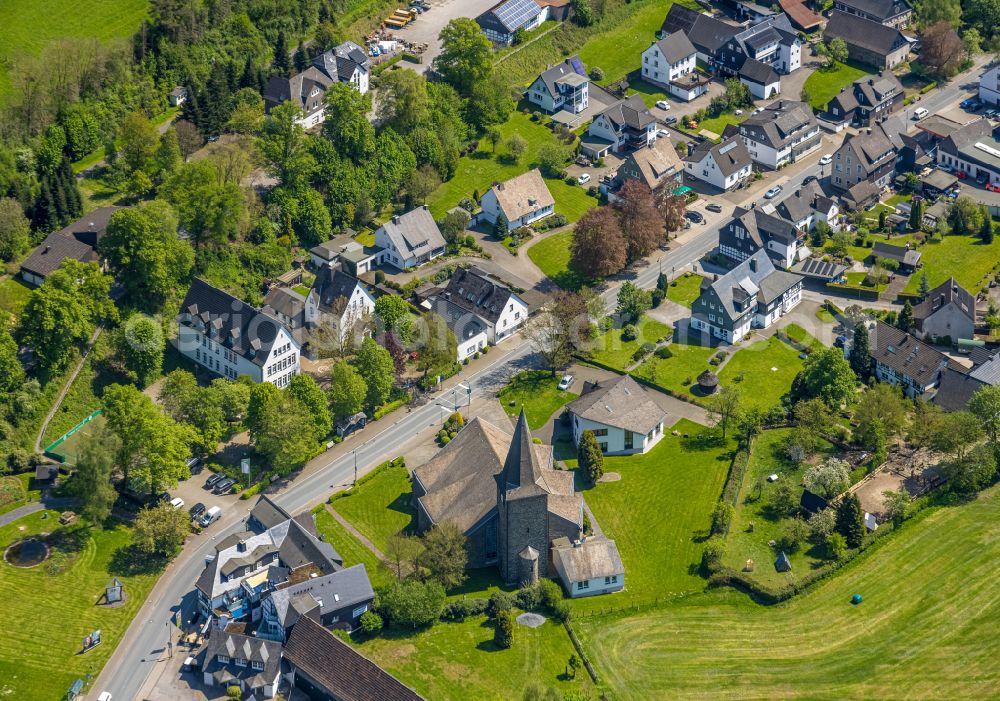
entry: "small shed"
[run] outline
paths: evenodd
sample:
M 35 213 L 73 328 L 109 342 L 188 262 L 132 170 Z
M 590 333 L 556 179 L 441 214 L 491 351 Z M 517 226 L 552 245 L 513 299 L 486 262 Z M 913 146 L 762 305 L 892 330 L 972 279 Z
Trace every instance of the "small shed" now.
M 340 420 L 335 425 L 335 430 L 338 436 L 342 438 L 346 437 L 355 431 L 365 427 L 367 420 L 367 415 L 363 412 L 358 413 Z
M 800 499 L 800 507 L 805 511 L 811 514 L 822 510 L 826 508 L 828 504 L 826 499 L 806 489 L 803 493 Z
M 697 381 L 699 389 L 706 395 L 714 394 L 718 387 L 719 381 L 718 376 L 707 369 L 698 376 Z
M 188 93 L 186 88 L 182 86 L 177 86 L 168 95 L 168 101 L 170 105 L 174 107 L 182 105 L 186 100 L 188 96 Z
M 36 466 L 35 476 L 35 480 L 39 482 L 49 482 L 56 479 L 58 477 L 59 471 L 58 465 L 50 463 L 43 463 Z
M 878 527 L 878 521 L 876 517 L 872 514 L 868 512 L 865 512 L 864 517 L 864 522 L 866 527 L 869 532 L 874 532 Z
M 786 572 L 791 571 L 792 567 L 790 562 L 785 552 L 781 551 L 775 563 L 775 569 L 779 572 Z

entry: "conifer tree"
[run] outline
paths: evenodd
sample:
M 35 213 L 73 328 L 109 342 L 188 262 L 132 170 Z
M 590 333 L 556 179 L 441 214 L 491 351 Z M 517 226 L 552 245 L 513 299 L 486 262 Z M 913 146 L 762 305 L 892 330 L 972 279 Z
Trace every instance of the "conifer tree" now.
M 870 372 L 871 363 L 870 352 L 870 340 L 867 327 L 863 321 L 856 324 L 854 331 L 854 338 L 850 353 L 849 360 L 851 367 L 860 380 L 866 380 Z
M 596 483 L 604 473 L 603 454 L 597 441 L 595 434 L 592 430 L 588 429 L 581 434 L 578 449 L 578 464 L 583 473 L 587 476 L 591 483 Z
M 282 76 L 288 76 L 290 68 L 287 41 L 285 32 L 281 31 L 278 36 L 276 44 L 274 48 L 274 54 L 273 67 L 276 74 Z
M 863 519 L 863 513 L 859 499 L 855 494 L 851 493 L 844 496 L 837 508 L 835 526 L 836 531 L 845 537 L 849 547 L 856 548 L 862 544 L 865 532 L 865 527 Z

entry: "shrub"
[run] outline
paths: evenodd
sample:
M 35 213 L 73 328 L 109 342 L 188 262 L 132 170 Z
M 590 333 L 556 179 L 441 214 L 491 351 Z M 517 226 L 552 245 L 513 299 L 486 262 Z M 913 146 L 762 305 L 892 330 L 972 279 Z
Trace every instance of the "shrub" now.
M 725 543 L 721 538 L 713 537 L 708 540 L 703 551 L 701 567 L 705 573 L 712 573 L 718 570 L 725 555 L 726 551 Z
M 242 697 L 242 691 L 240 686 L 236 685 L 232 685 L 227 687 L 226 692 L 227 699 L 234 701 L 239 701 Z
M 577 184 L 577 180 L 574 176 L 570 175 L 565 177 L 564 180 L 565 183 L 570 186 L 574 186 Z
M 604 70 L 597 66 L 593 66 L 590 70 L 589 75 L 592 80 L 597 81 L 602 81 L 605 77 Z
M 381 270 L 375 270 L 375 281 L 377 284 L 381 284 L 385 282 L 386 278 L 385 272 Z
M 499 590 L 495 590 L 490 594 L 486 611 L 491 618 L 496 618 L 501 612 L 510 611 L 513 606 L 513 598 L 511 594 Z
M 467 618 L 482 615 L 487 612 L 489 601 L 484 598 L 467 598 L 449 602 L 445 607 L 441 617 L 445 621 L 459 622 L 463 621 Z
M 359 621 L 362 631 L 370 635 L 378 632 L 383 626 L 383 619 L 376 613 L 372 611 L 367 611 L 360 616 Z
M 553 607 L 551 612 L 553 620 L 559 623 L 563 623 L 571 619 L 572 611 L 569 601 L 565 600 L 561 600 Z
M 809 527 L 803 519 L 795 518 L 789 521 L 785 526 L 778 540 L 778 546 L 787 553 L 792 553 L 797 552 L 800 548 L 802 543 L 809 537 L 810 531 Z
M 508 649 L 512 646 L 514 637 L 514 621 L 510 610 L 500 612 L 495 621 L 494 642 L 500 649 Z
M 563 601 L 563 591 L 559 584 L 552 580 L 548 579 L 541 579 L 537 584 L 540 600 L 540 604 L 547 609 L 554 610 L 557 605 Z
M 631 341 L 636 339 L 637 335 L 637 330 L 635 326 L 631 324 L 625 325 L 622 330 L 621 337 L 622 341 Z
M 439 619 L 443 611 L 445 603 L 445 590 L 439 583 L 432 581 L 424 582 L 407 581 L 395 582 L 379 591 L 379 606 L 381 613 L 389 618 L 393 623 L 414 628 L 430 624 Z
M 659 307 L 663 300 L 663 295 L 661 291 L 657 290 L 652 293 L 651 298 L 651 305 L 653 309 Z
M 610 331 L 614 325 L 614 319 L 610 316 L 606 316 L 599 321 L 598 328 L 602 333 Z
M 664 345 L 657 348 L 655 352 L 656 357 L 663 359 L 668 359 L 672 357 L 672 352 L 668 346 Z
M 519 608 L 526 611 L 535 610 L 541 605 L 541 593 L 538 586 L 528 586 L 521 589 L 516 592 L 515 599 Z

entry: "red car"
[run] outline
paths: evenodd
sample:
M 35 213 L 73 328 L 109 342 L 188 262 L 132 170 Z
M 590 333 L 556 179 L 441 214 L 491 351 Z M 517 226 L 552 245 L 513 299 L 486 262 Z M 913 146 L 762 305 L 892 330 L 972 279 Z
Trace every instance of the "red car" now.
M 966 172 L 961 170 L 957 171 L 956 176 L 958 179 L 963 180 L 967 178 L 968 177 Z

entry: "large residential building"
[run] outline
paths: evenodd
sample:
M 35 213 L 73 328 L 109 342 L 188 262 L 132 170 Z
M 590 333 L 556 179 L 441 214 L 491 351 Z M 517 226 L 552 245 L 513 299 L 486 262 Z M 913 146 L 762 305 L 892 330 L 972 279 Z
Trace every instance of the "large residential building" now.
M 208 642 L 198 656 L 198 666 L 201 670 L 203 684 L 224 690 L 231 686 L 236 686 L 241 690 L 243 699 L 254 700 L 275 698 L 280 681 L 282 658 L 282 648 L 280 643 L 213 628 L 209 634 Z
M 181 354 L 211 372 L 230 379 L 246 376 L 255 382 L 268 382 L 284 388 L 300 370 L 300 357 L 301 345 L 295 338 L 291 330 L 273 316 L 244 302 L 199 278 L 195 277 L 181 306 L 177 321 L 179 325 L 176 346 Z
M 426 204 L 401 215 L 395 215 L 375 231 L 375 245 L 383 250 L 382 261 L 402 270 L 417 266 L 445 253 L 446 243 Z
M 665 36 L 675 32 L 683 32 L 697 51 L 697 59 L 708 65 L 713 65 L 720 50 L 741 31 L 740 28 L 677 3 L 672 3 L 661 28 L 661 35 Z
M 779 14 L 767 18 L 740 31 L 718 49 L 715 55 L 714 65 L 723 73 L 729 75 L 738 75 L 746 60 L 754 60 L 771 68 L 778 74 L 786 75 L 798 69 L 801 65 L 801 41 L 785 15 Z
M 898 29 L 903 29 L 907 27 L 913 17 L 913 7 L 905 0 L 834 0 L 833 10 L 857 16 L 890 27 Z
M 1000 66 L 994 66 L 983 73 L 980 79 L 978 92 L 980 100 L 985 104 L 996 105 L 1000 104 Z
M 914 307 L 914 318 L 917 324 L 917 332 L 924 340 L 933 341 L 946 338 L 956 345 L 960 339 L 970 339 L 974 337 L 976 317 L 976 302 L 974 296 L 958 284 L 954 278 L 950 278 L 931 291 L 922 302 Z
M 772 169 L 798 160 L 803 156 L 816 150 L 821 146 L 822 138 L 819 125 L 810 108 L 806 103 L 788 100 L 780 100 L 769 105 L 762 110 L 752 115 L 739 125 L 739 132 L 753 160 L 763 166 Z
M 903 106 L 904 90 L 897 77 L 889 71 L 883 71 L 874 76 L 864 76 L 854 81 L 852 85 L 842 89 L 840 93 L 830 100 L 827 110 L 829 115 L 836 121 L 849 123 L 860 126 L 864 126 L 879 122 L 886 116 L 895 112 Z
M 512 434 L 478 417 L 474 418 L 430 461 L 412 472 L 413 493 L 416 502 L 418 531 L 424 531 L 445 520 L 453 522 L 467 537 L 469 568 L 497 566 L 505 583 L 535 583 L 539 578 L 559 575 L 551 558 L 551 544 L 559 538 L 578 539 L 583 525 L 583 498 L 575 491 L 571 473 L 553 469 L 552 446 L 533 443 L 523 410 Z
M 779 217 L 773 213 L 766 213 L 760 206 L 749 210 L 738 206 L 733 213 L 733 217 L 719 230 L 719 251 L 735 263 L 741 263 L 763 249 L 779 268 L 789 268 L 808 253 L 803 241 L 804 236 L 794 224 Z
M 841 192 L 848 191 L 858 183 L 867 182 L 879 190 L 888 186 L 894 176 L 896 160 L 896 150 L 889 135 L 878 125 L 857 135 L 848 134 L 833 156 L 831 184 L 834 190 Z
M 673 187 L 679 185 L 683 178 L 684 166 L 672 142 L 668 139 L 660 138 L 652 146 L 634 151 L 627 156 L 619 167 L 615 179 L 618 187 L 629 179 L 637 180 L 655 191 L 659 186 Z
M 684 33 L 679 30 L 653 42 L 642 54 L 641 73 L 644 79 L 667 90 L 671 95 L 680 100 L 689 101 L 708 91 L 709 78 L 696 71 L 696 49 Z
M 910 42 L 898 29 L 875 22 L 856 15 L 834 10 L 831 14 L 823 35 L 824 40 L 828 42 L 835 38 L 841 38 L 847 46 L 849 57 L 856 61 L 870 65 L 879 70 L 890 69 L 905 62 L 909 56 Z
M 805 232 L 814 229 L 818 222 L 823 222 L 836 232 L 840 227 L 839 220 L 840 208 L 834 199 L 827 196 L 817 181 L 813 181 L 802 186 L 779 202 L 774 207 L 774 214 L 791 223 L 799 230 Z M 761 208 L 765 212 L 769 212 L 769 206 L 765 205 Z
M 529 171 L 504 182 L 493 185 L 481 198 L 482 211 L 480 217 L 493 224 L 502 216 L 506 221 L 510 232 L 520 227 L 529 225 L 554 213 L 555 202 L 538 168 Z
M 42 285 L 47 276 L 59 268 L 64 260 L 73 259 L 82 262 L 100 262 L 100 256 L 97 250 L 97 244 L 106 232 L 111 217 L 118 207 L 111 206 L 99 208 L 61 229 L 48 235 L 20 266 L 20 275 L 25 282 L 38 286 Z
M 309 67 L 305 70 L 290 77 L 271 76 L 263 94 L 267 110 L 291 99 L 302 111 L 299 123 L 306 129 L 319 125 L 325 119 L 325 93 L 330 86 L 337 82 L 352 85 L 364 95 L 369 88 L 370 60 L 364 49 L 353 42 L 348 41 L 314 58 Z
M 587 137 L 584 138 L 582 148 L 596 158 L 603 157 L 609 152 L 619 153 L 632 149 L 638 149 L 651 145 L 656 139 L 656 120 L 644 102 L 641 95 L 636 94 L 611 105 L 594 117 L 588 129 Z
M 738 135 L 733 135 L 716 144 L 706 140 L 693 149 L 684 159 L 685 172 L 688 176 L 705 182 L 721 190 L 726 191 L 739 187 L 749 179 L 752 169 L 752 159 L 742 139 Z
M 989 183 L 995 184 L 1000 183 L 1000 143 L 994 138 L 992 124 L 989 119 L 979 119 L 961 127 L 942 140 L 938 145 L 936 156 L 937 163 L 946 165 L 959 172 L 963 172 L 970 178 L 976 179 L 985 177 Z
M 305 319 L 310 330 L 322 328 L 341 342 L 365 320 L 374 313 L 375 298 L 363 282 L 339 268 L 323 267 L 318 271 L 312 288 L 306 300 Z
M 476 21 L 486 35 L 497 46 L 510 46 L 514 41 L 515 34 L 520 30 L 531 30 L 542 24 L 548 17 L 549 5 L 543 5 L 533 0 L 503 0 L 476 17 Z
M 584 431 L 589 430 L 593 431 L 603 454 L 620 455 L 647 453 L 663 438 L 667 414 L 654 400 L 649 392 L 627 374 L 599 383 L 585 383 L 582 395 L 568 404 L 565 409 L 570 413 L 574 440 L 577 446 Z
M 730 343 L 738 341 L 748 334 L 751 328 L 767 328 L 801 302 L 802 276 L 776 269 L 766 251 L 760 250 L 726 274 L 711 282 L 707 280 L 703 282 L 700 295 L 693 305 L 690 321 L 690 328 Z
M 551 115 L 561 111 L 577 114 L 586 110 L 589 105 L 589 80 L 583 65 L 578 56 L 574 56 L 543 71 L 529 87 L 526 94 L 528 101 Z
M 876 321 L 870 333 L 870 356 L 873 362 L 875 376 L 881 381 L 900 386 L 905 394 L 910 397 L 919 397 L 933 391 L 940 383 L 943 373 L 949 369 L 964 371 L 959 365 L 940 352 L 907 333 L 881 321 Z
M 288 638 L 288 634 L 299 621 L 306 618 L 316 621 L 326 628 L 337 628 L 351 631 L 355 629 L 361 616 L 368 611 L 374 599 L 374 592 L 364 565 L 359 564 L 322 576 L 310 576 L 296 582 L 292 581 L 272 591 L 262 600 L 262 617 L 257 629 L 257 636 L 284 643 Z

